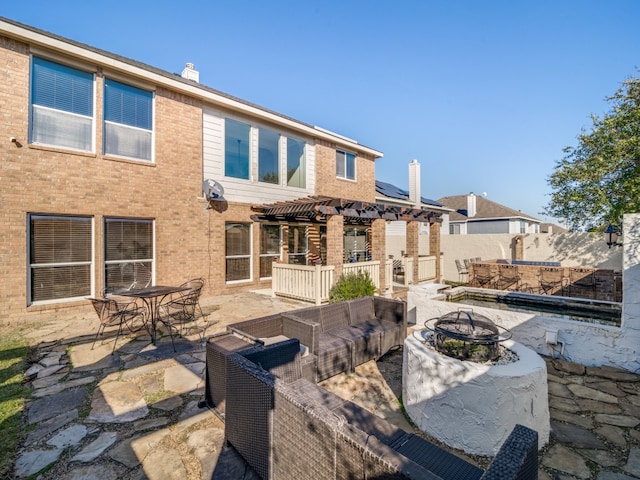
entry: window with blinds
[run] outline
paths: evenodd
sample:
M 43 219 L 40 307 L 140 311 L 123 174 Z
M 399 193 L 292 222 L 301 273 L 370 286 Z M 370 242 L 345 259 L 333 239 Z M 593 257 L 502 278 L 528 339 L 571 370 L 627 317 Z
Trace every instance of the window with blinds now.
M 154 253 L 153 248 L 153 221 L 148 219 L 138 219 L 104 218 L 104 244 L 105 292 L 110 293 L 122 289 L 141 288 L 151 285 L 152 279 Z
M 69 148 L 82 151 L 93 152 L 94 78 L 92 73 L 80 70 L 37 57 L 33 57 L 32 61 L 31 84 L 31 111 L 30 142 L 40 144 Z
M 55 216 L 47 215 L 29 215 L 29 241 L 29 304 L 65 299 L 81 298 L 91 295 L 92 289 L 91 278 L 93 253 L 92 246 L 92 219 L 87 217 Z
M 106 78 L 105 82 L 104 93 L 104 153 L 107 154 L 148 161 L 152 161 L 153 113 L 153 93 Z
M 226 281 L 230 282 L 247 280 L 251 280 L 251 224 L 247 223 L 226 222 L 225 227 L 225 241 L 226 263 Z

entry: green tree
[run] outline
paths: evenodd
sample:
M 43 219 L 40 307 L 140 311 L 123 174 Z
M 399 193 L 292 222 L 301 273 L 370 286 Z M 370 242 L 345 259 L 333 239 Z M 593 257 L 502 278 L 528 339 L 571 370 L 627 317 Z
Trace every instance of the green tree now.
M 629 77 L 613 96 L 606 98 L 613 108 L 601 118 L 592 114 L 593 127 L 590 132 L 583 131 L 578 137 L 578 146 L 564 148 L 564 157 L 556 163 L 555 170 L 547 180 L 552 190 L 551 199 L 543 212 L 554 217 L 564 219 L 572 230 L 602 230 L 608 223 L 617 224 L 624 213 L 640 213 L 640 78 Z

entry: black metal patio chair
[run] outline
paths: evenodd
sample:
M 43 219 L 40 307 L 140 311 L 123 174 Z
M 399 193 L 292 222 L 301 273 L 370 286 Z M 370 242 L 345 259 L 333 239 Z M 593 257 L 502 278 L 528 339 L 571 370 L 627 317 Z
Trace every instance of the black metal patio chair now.
M 132 324 L 135 318 L 143 316 L 143 311 L 134 301 L 128 302 L 120 302 L 110 298 L 89 298 L 99 318 L 100 322 L 97 333 L 94 339 L 91 349 L 93 349 L 99 335 L 104 332 L 106 327 L 118 325 L 118 329 L 112 351 L 113 355 L 117 344 L 117 341 L 125 326 L 127 326 L 133 332 Z

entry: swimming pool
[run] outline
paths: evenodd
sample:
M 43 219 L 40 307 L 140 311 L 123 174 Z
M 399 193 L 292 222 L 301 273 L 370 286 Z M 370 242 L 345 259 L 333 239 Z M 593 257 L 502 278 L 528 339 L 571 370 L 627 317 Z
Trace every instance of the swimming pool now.
M 621 326 L 622 304 L 616 302 L 538 294 L 466 287 L 458 287 L 442 292 L 446 301 L 458 303 L 465 305 L 529 313 L 545 316 L 553 316 L 567 318 L 574 320 L 613 326 Z

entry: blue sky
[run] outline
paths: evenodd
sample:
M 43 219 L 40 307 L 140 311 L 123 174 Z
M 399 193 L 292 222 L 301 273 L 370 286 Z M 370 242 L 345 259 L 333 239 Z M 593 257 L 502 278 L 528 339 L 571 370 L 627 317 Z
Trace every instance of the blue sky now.
M 422 164 L 422 195 L 435 199 L 449 195 L 487 192 L 487 198 L 545 220 L 551 220 L 540 213 L 550 197 L 547 179 L 566 146 L 576 145 L 578 133 L 591 127 L 590 114 L 601 115 L 610 109 L 604 98 L 613 94 L 628 76 L 639 76 L 640 0 L 428 1 L 325 0 L 321 2 L 230 0 L 135 1 L 34 0 L 1 3 L 2 16 L 173 72 L 181 72 L 186 62 L 194 63 L 203 84 L 314 125 L 345 135 L 385 153 L 376 163 L 376 178 L 406 188 L 408 184 L 408 163 L 415 158 Z

